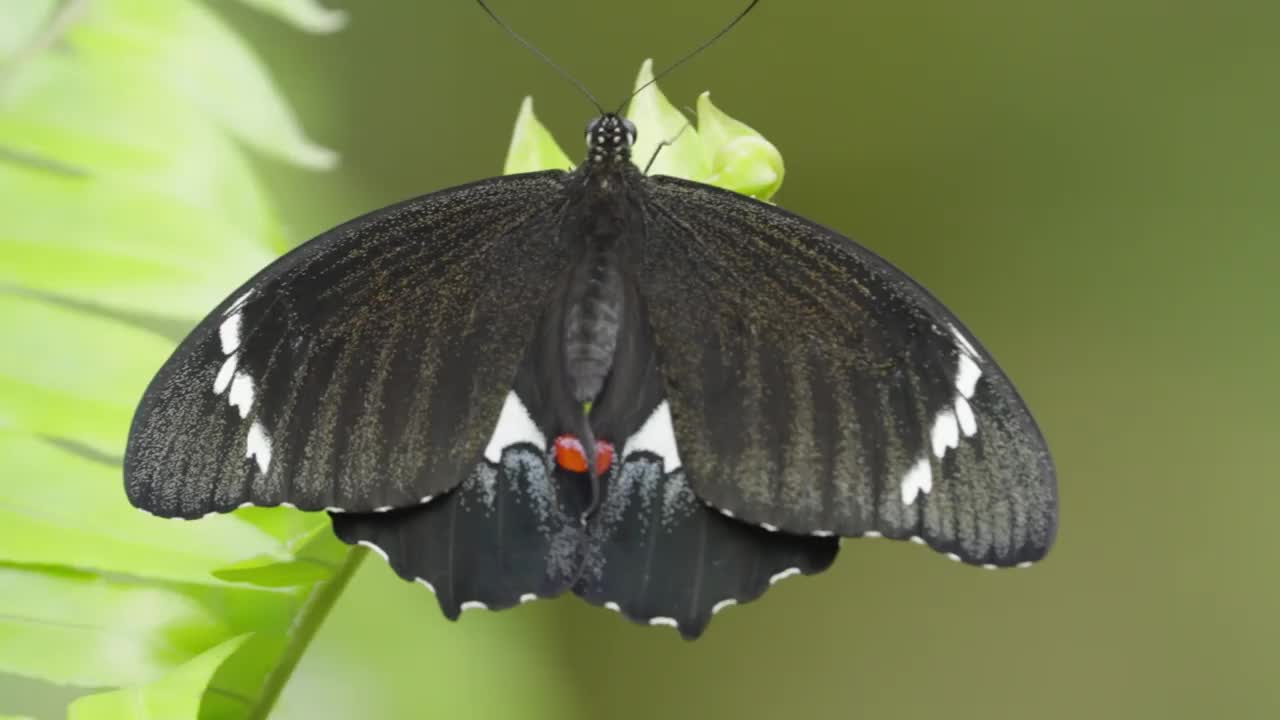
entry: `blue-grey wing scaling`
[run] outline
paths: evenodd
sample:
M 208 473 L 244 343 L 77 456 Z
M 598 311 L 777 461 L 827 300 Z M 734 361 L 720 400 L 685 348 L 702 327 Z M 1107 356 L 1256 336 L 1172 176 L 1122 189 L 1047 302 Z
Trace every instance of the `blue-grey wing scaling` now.
M 709 507 L 691 491 L 683 468 L 667 469 L 661 456 L 642 450 L 629 453 L 610 475 L 602 503 L 590 522 L 581 573 L 572 590 L 594 605 L 604 606 L 642 624 L 671 626 L 689 640 L 702 634 L 713 615 L 726 608 L 756 599 L 778 581 L 794 575 L 819 573 L 831 565 L 838 551 L 838 538 L 773 533 L 731 519 Z
M 504 448 L 497 462 L 479 461 L 471 475 L 457 488 L 427 504 L 385 513 L 333 513 L 334 531 L 345 543 L 367 545 L 383 556 L 402 579 L 419 582 L 435 593 L 443 614 L 451 620 L 467 609 L 500 610 L 536 599 L 557 596 L 567 589 L 577 571 L 582 535 L 577 515 L 565 512 L 544 448 L 522 443 Z
M 493 433 L 541 309 L 569 259 L 555 232 L 563 202 L 564 173 L 549 172 L 491 179 L 413 199 L 344 224 L 303 245 L 269 266 L 228 298 L 186 338 L 151 383 L 134 418 L 125 459 L 126 490 L 132 503 L 157 515 L 190 518 L 243 506 L 289 504 L 308 510 L 383 511 L 417 505 L 456 486 L 472 474 Z
M 1010 566 L 1039 560 L 1050 547 L 1056 530 L 1056 479 L 1047 448 L 1023 401 L 993 359 L 948 310 L 905 274 L 841 235 L 775 207 L 697 183 L 658 176 L 647 183 L 649 231 L 638 282 L 648 307 L 678 445 L 692 489 L 699 498 L 745 521 L 788 533 L 912 539 L 971 564 Z

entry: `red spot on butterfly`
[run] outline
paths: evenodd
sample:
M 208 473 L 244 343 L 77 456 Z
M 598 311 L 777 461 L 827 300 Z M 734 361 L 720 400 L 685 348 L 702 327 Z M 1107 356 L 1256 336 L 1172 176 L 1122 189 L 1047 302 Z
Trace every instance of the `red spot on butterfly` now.
M 570 435 L 560 435 L 554 442 L 554 450 L 556 465 L 568 471 L 578 473 L 586 473 L 588 468 L 585 451 L 581 442 L 577 437 Z M 596 441 L 595 446 L 595 467 L 597 475 L 604 475 L 612 465 L 614 454 L 613 444 L 606 441 Z
M 614 453 L 614 448 L 612 444 L 606 441 L 597 441 L 595 444 L 595 462 L 597 475 L 603 475 L 608 471 L 612 464 Z
M 562 468 L 569 471 L 582 473 L 587 471 L 587 466 L 584 449 L 581 443 L 576 437 L 569 435 L 561 435 L 555 439 L 554 447 L 556 463 Z

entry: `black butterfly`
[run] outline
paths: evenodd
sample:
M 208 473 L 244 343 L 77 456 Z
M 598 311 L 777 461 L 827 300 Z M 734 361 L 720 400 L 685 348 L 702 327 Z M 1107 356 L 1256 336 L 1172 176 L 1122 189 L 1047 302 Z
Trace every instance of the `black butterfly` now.
M 770 205 L 699 183 L 641 173 L 629 159 L 636 130 L 628 120 L 607 113 L 588 126 L 588 158 L 578 169 L 493 178 L 409 200 L 337 227 L 282 257 L 235 292 L 191 333 L 149 386 L 133 422 L 124 467 L 131 502 L 159 516 L 193 518 L 250 504 L 330 511 L 339 538 L 377 548 L 400 576 L 431 586 L 449 619 L 472 607 L 499 609 L 569 591 L 641 623 L 676 626 L 686 637 L 697 637 L 717 610 L 756 598 L 781 577 L 820 572 L 833 562 L 840 537 L 886 537 L 923 543 L 957 560 L 989 567 L 1020 566 L 1042 558 L 1056 533 L 1056 481 L 1045 442 L 1016 390 L 975 338 L 928 292 L 883 260 L 831 230 Z

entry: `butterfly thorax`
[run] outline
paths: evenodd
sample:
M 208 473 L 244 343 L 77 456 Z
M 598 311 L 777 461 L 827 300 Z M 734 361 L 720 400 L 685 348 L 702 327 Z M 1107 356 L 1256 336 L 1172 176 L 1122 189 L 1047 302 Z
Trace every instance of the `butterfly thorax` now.
M 587 126 L 586 135 L 588 154 L 586 164 L 590 166 L 605 166 L 627 162 L 630 158 L 630 150 L 636 139 L 636 128 L 629 120 L 612 113 L 608 113 L 593 120 Z

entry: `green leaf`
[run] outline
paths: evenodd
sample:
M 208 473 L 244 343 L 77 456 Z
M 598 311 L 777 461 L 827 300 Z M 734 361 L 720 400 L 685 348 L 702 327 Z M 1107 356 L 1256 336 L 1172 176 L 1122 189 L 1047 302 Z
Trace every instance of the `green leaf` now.
M 333 566 L 305 559 L 282 561 L 269 555 L 262 555 L 212 571 L 216 577 L 227 582 L 241 582 L 269 588 L 308 586 L 325 580 L 333 574 Z
M 0 237 L 0 281 L 133 312 L 196 317 L 227 295 L 235 286 L 228 278 L 243 279 L 275 255 L 255 242 L 245 242 L 246 234 L 220 216 L 182 205 L 169 198 L 113 183 L 108 179 L 67 177 L 36 170 L 0 165 L 0 196 L 25 198 L 23 203 L 7 207 Z
M 79 698 L 70 705 L 68 720 L 196 720 L 204 693 L 217 670 L 246 640 L 248 636 L 240 636 L 226 641 L 189 661 L 173 673 L 153 683 Z
M 308 532 L 294 539 L 287 547 L 292 556 L 282 560 L 278 555 L 258 555 L 212 571 L 215 577 L 226 581 L 247 583 L 269 588 L 305 586 L 326 580 L 332 576 L 342 558 L 349 549 L 333 535 L 329 521 L 322 516 L 319 522 L 312 516 L 312 527 Z
M 241 150 L 208 115 L 157 84 L 139 83 L 132 68 L 106 62 L 89 62 L 77 55 L 46 53 L 23 65 L 0 103 L 0 144 L 21 155 L 45 158 L 79 170 L 83 176 L 107 185 L 117 194 L 141 190 L 163 201 L 177 200 L 179 206 L 198 211 L 189 221 L 193 227 L 210 215 L 219 219 L 218 225 L 236 231 L 225 239 L 227 255 L 239 255 L 240 245 L 262 247 L 279 235 L 278 224 Z M 138 216 L 133 225 L 143 225 L 146 216 Z
M 299 547 L 314 537 L 318 529 L 331 527 L 327 515 L 305 512 L 284 506 L 270 507 L 260 507 L 252 506 L 239 509 L 234 513 L 236 518 L 253 526 L 273 537 L 283 546 L 290 549 Z
M 635 90 L 648 85 L 633 97 L 625 115 L 637 126 L 637 139 L 632 148 L 632 160 L 643 170 L 663 142 L 670 143 L 661 149 L 650 169 L 650 174 L 660 174 L 696 180 L 702 180 L 710 175 L 710 161 L 706 150 L 691 123 L 660 91 L 653 79 L 652 60 L 647 59 L 643 62 L 635 83 Z
M 220 122 L 231 133 L 262 152 L 304 167 L 319 169 L 333 168 L 337 161 L 336 154 L 307 140 L 293 113 L 246 44 L 207 8 L 190 0 L 102 0 L 91 5 L 86 20 L 75 27 L 67 38 L 91 60 L 109 61 L 135 74 L 135 81 L 165 87 L 177 97 L 184 98 Z
M 117 686 L 146 682 L 169 672 L 204 650 L 228 638 L 229 630 L 213 611 L 179 591 L 108 579 L 97 575 L 0 565 L 0 671 L 59 683 L 90 687 Z
M 0 66 L 16 52 L 27 46 L 45 27 L 56 5 L 57 0 L 2 0 L 0 4 L 0 17 L 4 17 L 4 22 L 0 24 Z
M 704 92 L 699 98 L 697 106 L 698 135 L 711 155 L 711 173 L 706 182 L 763 200 L 771 198 L 781 186 L 784 173 L 782 157 L 777 148 L 752 128 L 722 112 L 712 104 L 709 92 Z
M 568 169 L 573 167 L 573 163 L 559 146 L 550 133 L 540 122 L 534 114 L 532 97 L 526 97 L 521 104 L 503 170 L 504 175 L 552 169 Z
M 342 29 L 348 21 L 347 13 L 340 10 L 324 8 L 311 0 L 241 0 L 242 3 L 278 17 L 305 31 L 316 33 L 331 33 Z
M 0 425 L 23 429 L 32 433 L 76 440 L 112 456 L 122 456 L 131 415 L 149 379 L 172 349 L 170 343 L 152 334 L 108 319 L 28 298 L 0 294 L 0 337 L 10 338 L 10 351 L 0 355 Z
M 0 457 L 5 457 L 7 482 L 0 484 L 0 562 L 61 566 L 201 584 L 218 583 L 213 571 L 250 554 L 273 557 L 278 561 L 292 557 L 290 548 L 284 547 L 273 537 L 235 516 L 212 516 L 198 523 L 161 519 L 135 510 L 124 499 L 120 469 L 81 457 L 30 435 L 0 431 Z

